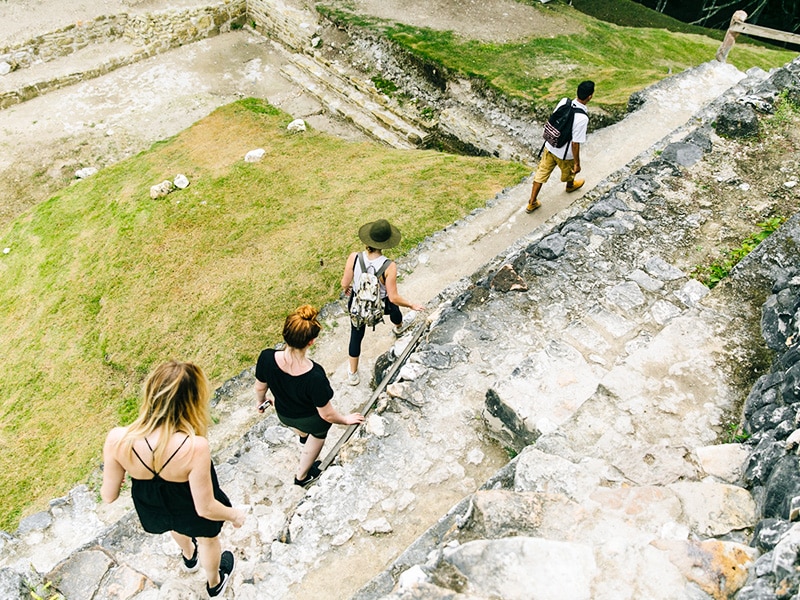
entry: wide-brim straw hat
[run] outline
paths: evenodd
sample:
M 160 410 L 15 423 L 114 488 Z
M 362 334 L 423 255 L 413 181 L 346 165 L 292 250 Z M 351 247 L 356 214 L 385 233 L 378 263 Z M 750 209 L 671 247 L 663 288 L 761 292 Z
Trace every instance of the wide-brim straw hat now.
M 358 234 L 361 241 L 369 247 L 380 249 L 385 249 L 394 247 L 398 245 L 401 239 L 401 234 L 399 230 L 393 226 L 385 219 L 380 219 L 375 221 L 364 224 L 359 230 Z

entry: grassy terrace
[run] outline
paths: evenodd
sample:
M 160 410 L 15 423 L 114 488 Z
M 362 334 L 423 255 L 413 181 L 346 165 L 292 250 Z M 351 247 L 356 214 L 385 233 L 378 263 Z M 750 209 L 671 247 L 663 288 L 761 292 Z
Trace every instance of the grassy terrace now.
M 627 0 L 575 1 L 576 9 L 556 1 L 543 6 L 538 0 L 525 0 L 535 8 L 576 21 L 582 28 L 584 33 L 551 37 L 537 37 L 513 43 L 491 44 L 461 38 L 453 33 L 409 26 L 354 14 L 340 8 L 324 7 L 319 10 L 338 22 L 378 31 L 419 58 L 443 65 L 452 72 L 482 81 L 502 95 L 524 101 L 537 111 L 548 111 L 557 99 L 567 94 L 573 95 L 578 83 L 585 79 L 595 80 L 598 89 L 591 104 L 617 114 L 623 111 L 632 92 L 640 90 L 667 76 L 713 59 L 720 44 L 722 32 L 687 26 Z M 795 57 L 796 53 L 748 43 L 737 43 L 728 60 L 742 71 L 756 65 L 764 69 L 781 66 Z M 615 21 L 602 21 L 591 14 Z
M 13 530 L 22 512 L 63 493 L 98 465 L 104 434 L 111 426 L 130 420 L 137 410 L 141 380 L 154 364 L 171 357 L 197 361 L 217 384 L 253 364 L 260 349 L 278 341 L 286 312 L 305 301 L 319 306 L 337 297 L 343 258 L 359 245 L 356 228 L 365 220 L 385 216 L 405 233 L 394 257 L 485 202 L 503 188 L 516 183 L 530 171 L 519 164 L 438 153 L 397 151 L 369 143 L 351 144 L 313 130 L 299 135 L 285 132 L 290 117 L 259 101 L 244 100 L 216 111 L 181 134 L 69 188 L 27 214 L 0 235 L 0 247 L 11 249 L 0 257 L 0 335 L 4 350 L 0 370 L 0 487 L 3 491 L 0 527 Z M 184 172 L 192 185 L 161 199 L 149 199 L 149 186 Z M 244 163 L 244 153 L 259 146 L 267 151 L 261 163 Z

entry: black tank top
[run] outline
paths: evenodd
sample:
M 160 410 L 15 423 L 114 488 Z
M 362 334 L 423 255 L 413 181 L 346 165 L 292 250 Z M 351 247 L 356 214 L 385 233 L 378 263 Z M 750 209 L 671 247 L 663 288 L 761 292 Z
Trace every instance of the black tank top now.
M 131 495 L 144 531 L 159 534 L 168 531 L 174 531 L 192 537 L 215 537 L 221 530 L 223 522 L 210 520 L 199 516 L 196 511 L 189 482 L 174 482 L 160 478 L 160 474 L 189 438 L 188 434 L 176 451 L 171 455 L 158 471 L 149 466 L 132 447 L 133 452 L 145 468 L 154 475 L 149 479 L 130 478 L 132 482 Z M 214 498 L 224 505 L 230 507 L 232 503 L 220 488 L 213 462 L 210 468 Z M 149 441 L 145 438 L 148 448 L 152 451 Z

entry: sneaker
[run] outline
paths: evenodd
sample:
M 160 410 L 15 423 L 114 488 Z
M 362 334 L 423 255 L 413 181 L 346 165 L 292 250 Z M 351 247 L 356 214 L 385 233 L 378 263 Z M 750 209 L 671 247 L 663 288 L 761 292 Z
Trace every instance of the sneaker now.
M 360 382 L 360 378 L 358 374 L 358 372 L 352 373 L 348 373 L 348 381 L 349 385 L 353 386 L 357 386 Z
M 393 326 L 392 329 L 393 334 L 397 337 L 399 337 L 414 325 L 416 315 L 416 311 L 409 311 L 404 317 L 403 321 L 398 325 Z
M 529 202 L 526 208 L 526 213 L 531 213 L 535 210 L 539 208 L 541 206 L 541 202 L 537 200 L 533 203 Z
M 216 597 L 223 594 L 233 572 L 235 564 L 234 557 L 231 552 L 226 550 L 222 552 L 220 559 L 220 564 L 219 571 L 220 581 L 215 587 L 206 586 L 209 597 Z
M 306 488 L 318 480 L 321 475 L 321 472 L 318 466 L 320 464 L 317 460 L 311 467 L 308 472 L 305 478 L 301 480 L 294 478 L 294 484 L 301 487 Z
M 571 192 L 575 191 L 583 186 L 585 182 L 585 180 L 581 179 L 577 179 L 572 182 L 567 184 L 566 189 L 567 192 Z
M 182 553 L 181 555 L 183 562 L 183 567 L 185 571 L 190 573 L 195 572 L 198 568 L 198 547 L 196 539 L 194 537 L 190 539 L 193 543 L 194 549 L 192 557 L 188 560 Z

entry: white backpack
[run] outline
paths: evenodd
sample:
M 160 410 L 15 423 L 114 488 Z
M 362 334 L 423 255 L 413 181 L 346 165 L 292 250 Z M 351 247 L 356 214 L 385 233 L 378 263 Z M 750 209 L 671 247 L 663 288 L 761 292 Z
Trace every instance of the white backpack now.
M 366 266 L 362 253 L 358 253 L 358 261 L 361 271 L 357 286 L 353 286 L 353 295 L 349 311 L 352 326 L 358 329 L 366 325 L 374 327 L 378 323 L 384 322 L 384 304 L 380 295 L 380 278 L 393 261 L 387 259 L 375 273 L 373 265 Z

